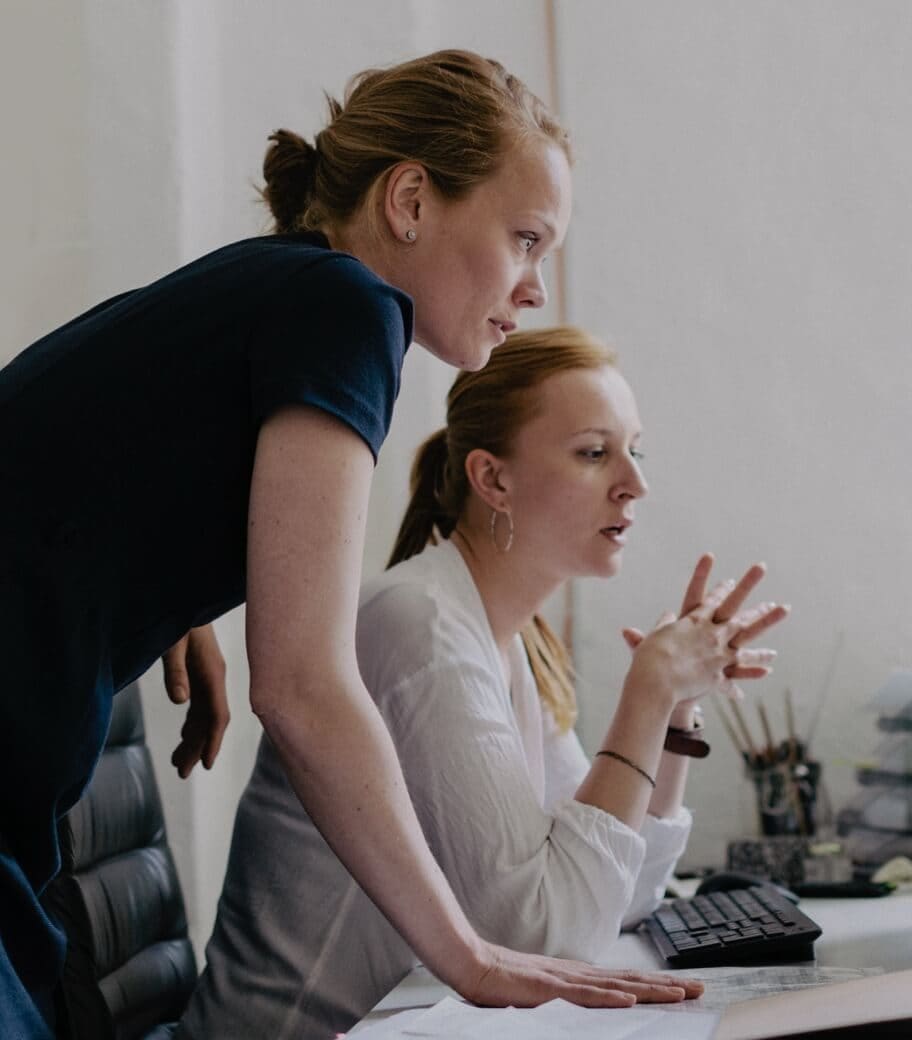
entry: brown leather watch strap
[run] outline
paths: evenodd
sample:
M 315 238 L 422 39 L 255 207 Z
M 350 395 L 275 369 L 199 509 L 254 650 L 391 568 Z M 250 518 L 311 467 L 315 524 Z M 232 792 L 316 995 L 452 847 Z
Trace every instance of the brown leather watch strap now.
M 703 728 L 687 730 L 669 726 L 664 743 L 664 749 L 672 753 L 697 758 L 704 758 L 710 753 L 710 746 L 703 738 Z

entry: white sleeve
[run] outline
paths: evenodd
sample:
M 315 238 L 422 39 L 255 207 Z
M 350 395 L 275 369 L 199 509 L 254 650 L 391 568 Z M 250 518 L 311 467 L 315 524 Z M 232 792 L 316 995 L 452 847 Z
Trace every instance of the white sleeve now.
M 626 929 L 634 927 L 645 917 L 657 908 L 663 897 L 677 862 L 686 847 L 692 824 L 692 815 L 686 807 L 681 807 L 675 816 L 662 818 L 647 814 L 640 832 L 646 843 L 646 854 L 636 882 L 635 892 L 624 918 L 622 927 Z
M 677 862 L 684 850 L 691 830 L 692 818 L 689 810 L 682 807 L 674 817 L 662 818 L 647 815 L 640 833 L 645 843 L 645 852 L 629 904 L 619 909 L 623 914 L 622 928 L 632 928 L 659 905 Z M 560 733 L 550 712 L 543 709 L 544 752 L 546 807 L 572 797 L 588 771 L 590 764 L 573 730 Z
M 432 662 L 377 698 L 396 742 L 409 788 L 428 841 L 464 909 L 479 932 L 489 939 L 518 949 L 592 960 L 604 950 L 607 936 L 615 937 L 634 894 L 635 879 L 643 861 L 645 842 L 636 832 L 602 810 L 570 799 L 544 811 L 535 796 L 512 711 L 496 678 L 482 662 Z

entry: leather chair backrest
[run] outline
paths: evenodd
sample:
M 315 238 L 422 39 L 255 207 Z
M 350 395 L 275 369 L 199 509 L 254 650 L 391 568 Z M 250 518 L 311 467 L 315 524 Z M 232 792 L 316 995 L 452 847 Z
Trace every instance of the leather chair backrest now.
M 145 736 L 138 687 L 134 684 L 115 696 L 112 719 L 106 745 L 88 790 L 59 824 L 62 870 L 48 888 L 43 902 L 67 932 L 68 948 L 63 987 L 75 1040 L 143 1040 L 170 1035 L 170 1027 L 181 1015 L 196 980 L 196 963 L 188 935 L 183 900 L 172 856 L 167 845 L 161 801 Z

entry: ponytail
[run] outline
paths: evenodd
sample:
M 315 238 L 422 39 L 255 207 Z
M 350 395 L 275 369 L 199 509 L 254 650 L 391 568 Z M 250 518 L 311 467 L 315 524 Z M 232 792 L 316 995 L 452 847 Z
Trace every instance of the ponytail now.
M 275 223 L 274 230 L 279 234 L 301 230 L 301 219 L 311 207 L 314 198 L 318 155 L 317 150 L 302 137 L 286 129 L 279 129 L 268 137 L 271 143 L 264 158 L 263 167 L 264 186 L 261 190 L 262 197 L 273 215 Z
M 410 499 L 386 568 L 388 568 L 419 553 L 429 544 L 437 544 L 437 532 L 444 539 L 448 538 L 455 526 L 457 517 L 449 513 L 442 503 L 442 490 L 445 484 L 448 454 L 447 433 L 445 428 L 430 436 L 418 449 L 410 474 Z
M 560 732 L 565 732 L 572 728 L 578 718 L 573 678 L 573 669 L 569 654 L 565 645 L 541 616 L 536 614 L 533 618 L 521 631 L 521 636 L 541 701 L 551 713 Z
M 447 469 L 449 448 L 447 441 L 447 429 L 443 428 L 425 440 L 418 450 L 410 474 L 410 498 L 386 568 L 391 567 L 422 552 L 428 544 L 436 545 L 439 538 L 448 539 L 455 527 L 464 499 L 460 496 L 458 508 L 451 510 L 444 504 L 452 493 Z M 564 644 L 540 615 L 535 615 L 520 633 L 541 701 L 551 713 L 560 732 L 565 732 L 574 726 L 577 715 L 572 666 L 568 652 Z

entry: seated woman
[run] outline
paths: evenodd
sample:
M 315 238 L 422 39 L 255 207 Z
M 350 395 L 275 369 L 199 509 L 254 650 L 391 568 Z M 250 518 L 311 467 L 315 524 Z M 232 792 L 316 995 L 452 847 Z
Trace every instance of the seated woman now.
M 609 350 L 579 329 L 561 328 L 510 336 L 482 371 L 459 374 L 449 395 L 447 427 L 424 443 L 414 464 L 412 496 L 387 573 L 363 587 L 357 629 L 359 665 L 396 742 L 410 793 L 431 848 L 470 919 L 483 936 L 516 948 L 590 960 L 598 958 L 621 929 L 654 909 L 690 831 L 690 813 L 680 805 L 688 758 L 662 750 L 668 728 L 692 729 L 695 699 L 711 691 L 734 693 L 734 680 L 766 675 L 774 652 L 743 647 L 787 612 L 772 604 L 740 609 L 764 570 L 756 565 L 740 581 L 706 589 L 712 557 L 699 560 L 679 618 L 666 614 L 652 633 L 624 632 L 634 654 L 613 721 L 591 765 L 571 728 L 576 713 L 567 652 L 538 614 L 545 599 L 570 577 L 615 575 L 645 483 L 640 467 L 636 403 Z M 224 888 L 203 976 L 182 1024 L 182 1037 L 328 1037 L 362 1017 L 415 964 L 412 952 L 343 868 L 304 812 L 265 736 L 239 808 Z

